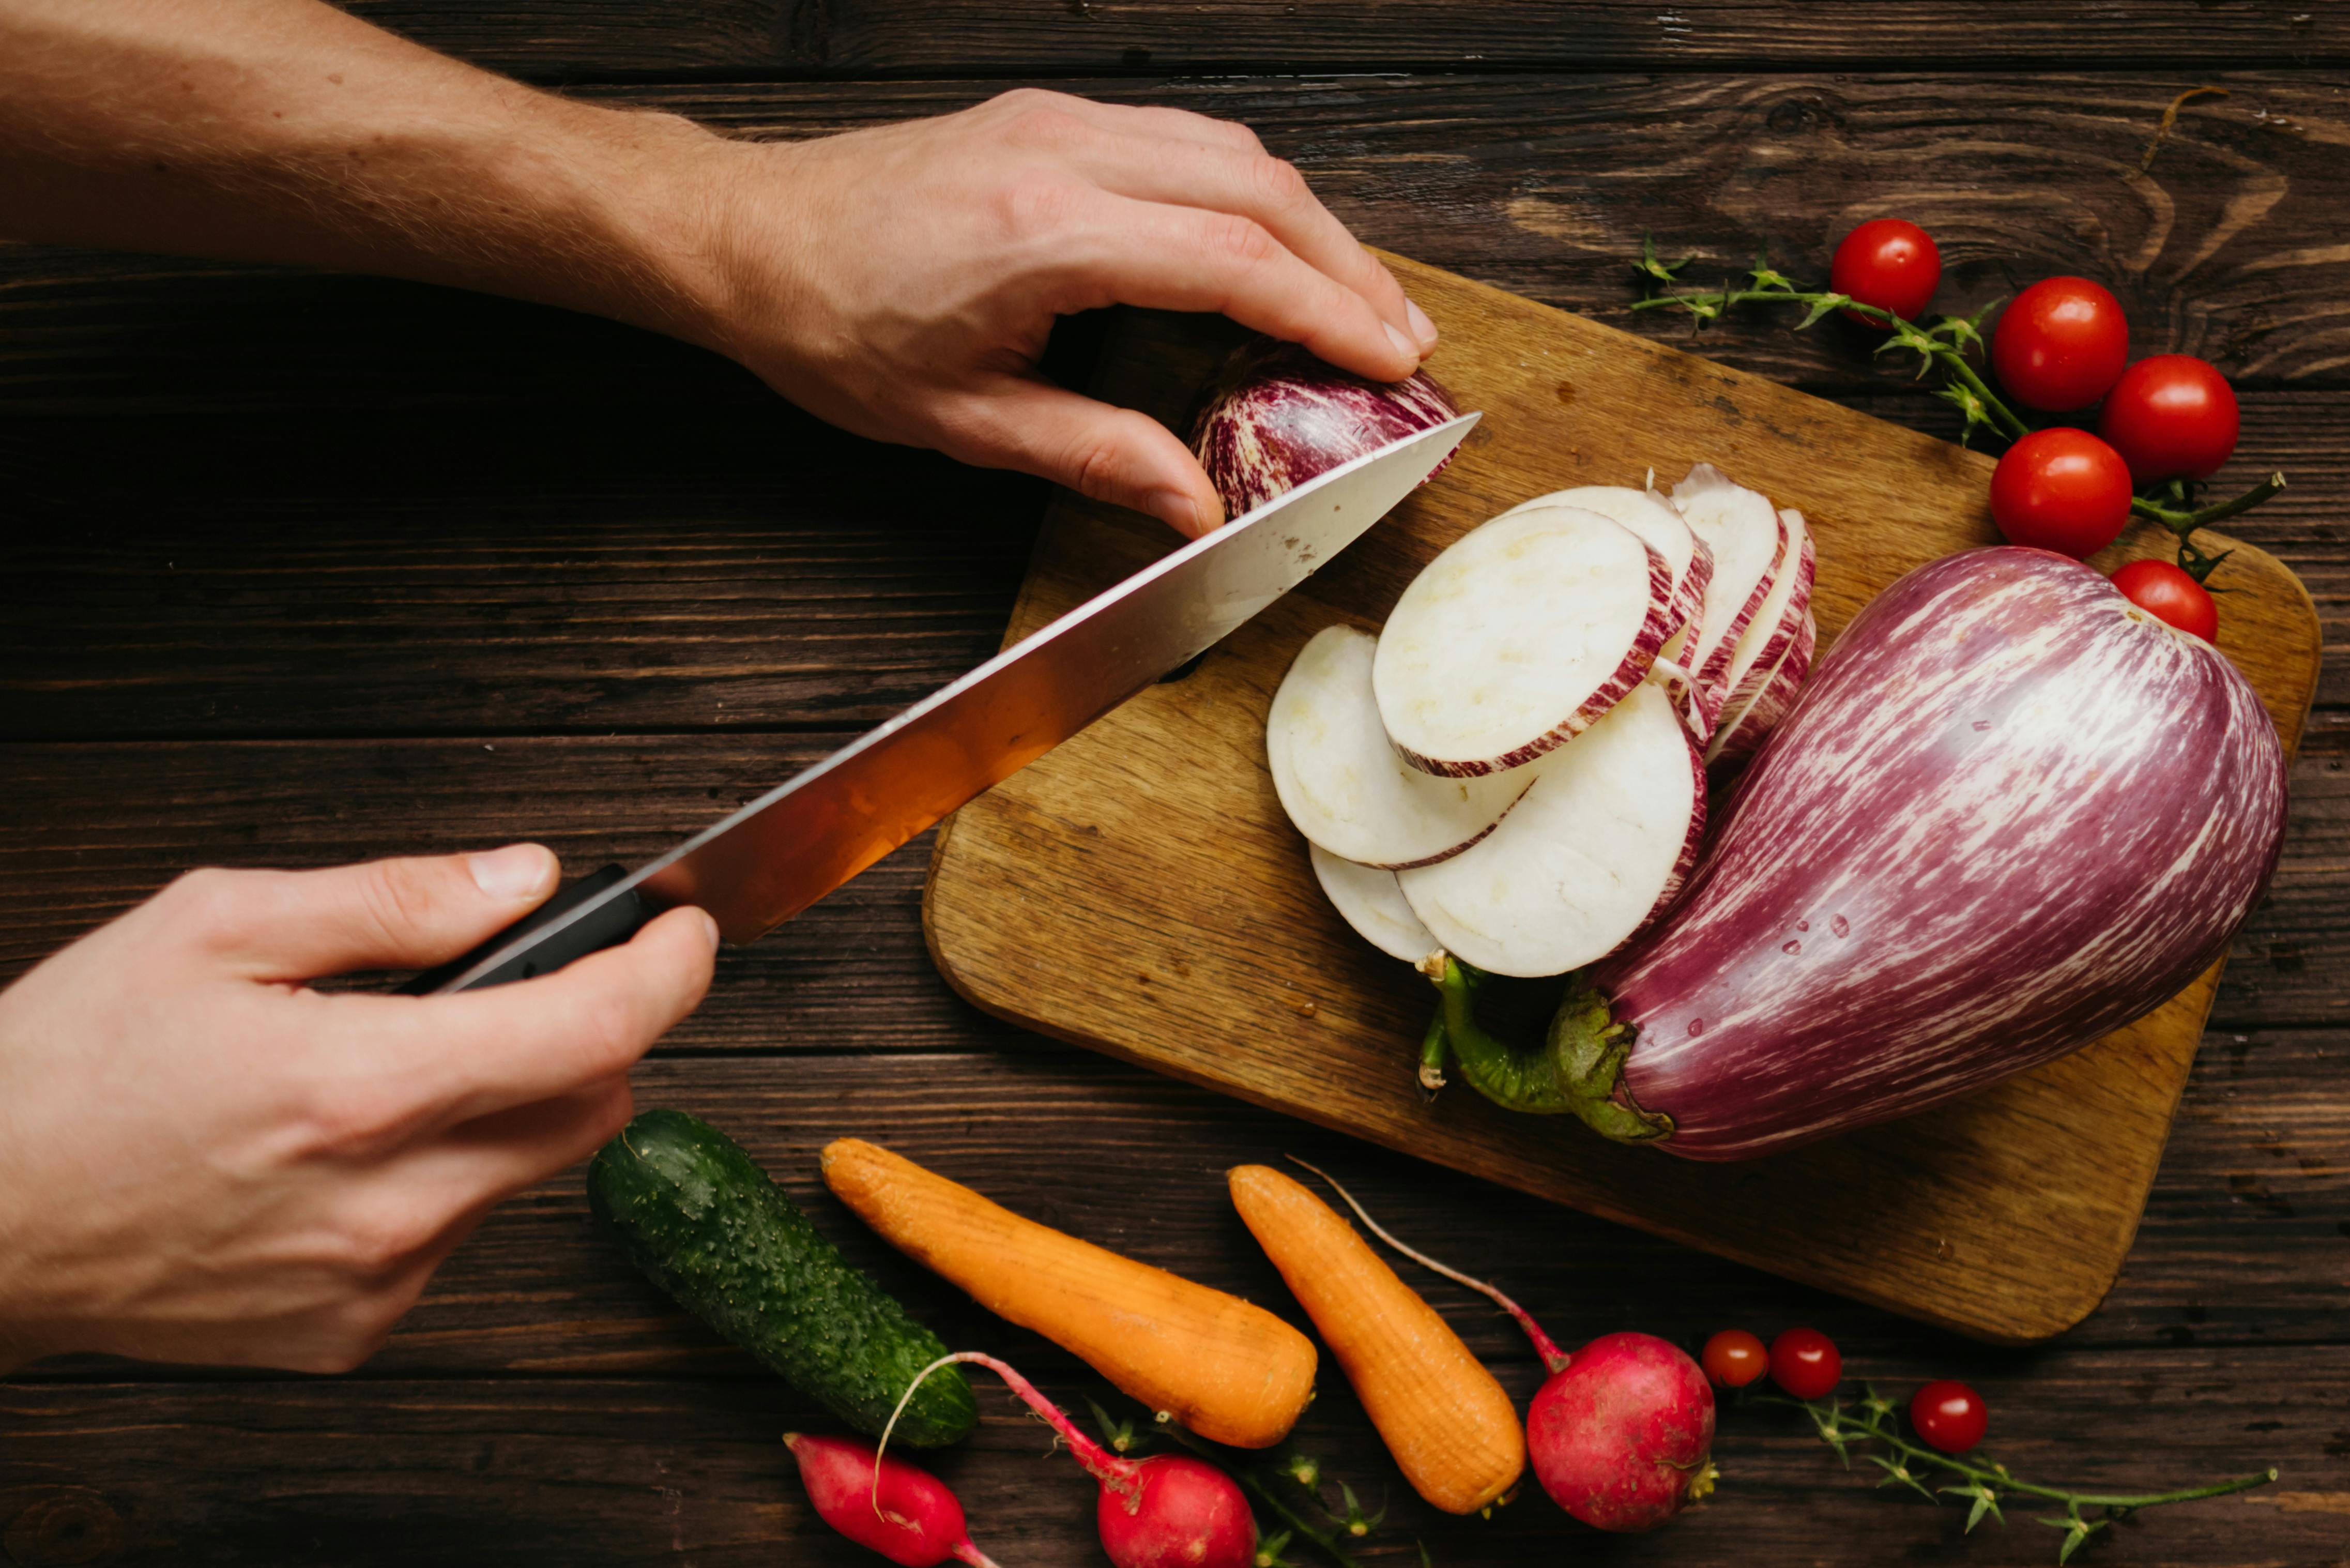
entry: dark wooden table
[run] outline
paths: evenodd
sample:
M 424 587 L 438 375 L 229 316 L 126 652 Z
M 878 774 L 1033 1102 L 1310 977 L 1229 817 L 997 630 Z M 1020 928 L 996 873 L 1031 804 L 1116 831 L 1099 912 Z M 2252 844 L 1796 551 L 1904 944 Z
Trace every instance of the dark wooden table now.
M 305 865 L 540 837 L 575 868 L 643 856 L 970 666 L 995 648 L 1045 493 L 1039 484 L 841 439 L 711 358 L 603 323 L 418 286 L 272 269 L 16 245 L 0 250 L 0 508 L 13 524 L 0 590 L 0 957 L 11 974 L 197 863 Z M 2225 482 L 2282 466 L 2293 487 L 2241 528 L 2303 575 L 2339 648 L 2350 592 L 2350 9 L 2330 0 L 2120 0 L 2090 5 L 1312 0 L 542 1 L 371 0 L 354 8 L 439 47 L 594 99 L 666 105 L 746 136 L 800 136 L 962 106 L 1019 81 L 1244 119 L 1371 241 L 1620 324 L 1642 230 L 1731 269 L 1765 244 L 1789 270 L 1818 275 L 1837 233 L 1881 213 L 1926 222 L 1952 264 L 1945 301 L 1981 301 L 2054 270 L 2102 278 L 2131 308 L 2136 348 L 2210 356 L 2242 389 L 2246 438 Z M 1637 1325 L 1690 1343 L 1721 1324 L 1827 1329 L 1856 1374 L 1898 1390 L 1951 1373 L 1988 1394 L 1995 1449 L 2026 1474 L 2164 1487 L 2279 1464 L 2267 1491 L 2140 1516 L 2088 1549 L 2107 1563 L 2350 1563 L 2350 666 L 2333 659 L 2303 749 L 2282 871 L 2237 950 L 2129 1269 L 2102 1310 L 2050 1346 L 1997 1353 L 1158 1080 L 976 1016 L 932 974 L 918 928 L 925 840 L 763 944 L 724 955 L 712 999 L 641 1069 L 639 1102 L 687 1106 L 730 1128 L 950 1342 L 1004 1351 L 1066 1397 L 1101 1386 L 1070 1358 L 987 1317 L 872 1241 L 812 1179 L 812 1152 L 837 1133 L 876 1137 L 1080 1234 L 1294 1312 L 1222 1197 L 1226 1165 L 1295 1150 L 1345 1172 L 1395 1225 L 1503 1280 L 1567 1339 Z M 33 1368 L 0 1392 L 0 1556 L 12 1563 L 868 1563 L 811 1518 L 775 1437 L 821 1415 L 667 1304 L 590 1231 L 576 1172 L 499 1209 L 369 1366 L 333 1381 L 72 1360 Z M 1367 1500 L 1394 1502 L 1364 1562 L 1673 1561 L 1694 1563 L 2049 1563 L 2057 1541 L 2022 1509 L 1962 1541 L 1958 1511 L 1874 1490 L 1777 1412 L 1725 1412 L 1718 1502 L 1652 1538 L 1600 1538 L 1532 1494 L 1486 1521 L 1437 1518 L 1407 1493 L 1335 1374 L 1299 1436 Z M 1095 1563 L 1089 1484 L 995 1393 L 977 1438 L 941 1464 L 1005 1564 Z M 1709 336 L 1719 357 L 1939 432 L 1944 411 L 1836 333 L 1755 317 Z M 1538 1371 L 1507 1322 L 1456 1291 L 1440 1303 L 1521 1397 Z M 2205 84 L 2153 159 L 2139 165 L 2167 104 Z

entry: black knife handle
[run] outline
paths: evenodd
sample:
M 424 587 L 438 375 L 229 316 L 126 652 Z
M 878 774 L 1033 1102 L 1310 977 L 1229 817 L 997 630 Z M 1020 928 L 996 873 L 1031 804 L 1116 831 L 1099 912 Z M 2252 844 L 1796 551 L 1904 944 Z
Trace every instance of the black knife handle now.
M 463 989 L 469 990 L 528 979 L 559 969 L 577 959 L 625 941 L 647 922 L 650 913 L 633 888 L 547 940 L 468 982 Z M 546 925 L 621 880 L 627 873 L 620 865 L 609 865 L 570 883 L 529 914 L 460 957 L 415 976 L 399 988 L 401 994 L 431 994 L 498 949 Z

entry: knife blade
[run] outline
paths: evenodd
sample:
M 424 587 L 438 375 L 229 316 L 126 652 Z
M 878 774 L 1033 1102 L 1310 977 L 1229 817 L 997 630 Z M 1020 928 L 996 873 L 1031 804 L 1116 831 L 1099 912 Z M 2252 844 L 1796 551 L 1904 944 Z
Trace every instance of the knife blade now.
M 1449 458 L 1481 416 L 1473 411 L 1334 468 L 1155 562 L 633 872 L 609 866 L 567 887 L 538 909 L 458 959 L 416 977 L 400 989 L 417 994 L 449 992 L 528 978 L 621 940 L 660 911 L 690 903 L 710 911 L 728 942 L 753 941 L 1141 690 L 1212 647 L 1351 544 Z

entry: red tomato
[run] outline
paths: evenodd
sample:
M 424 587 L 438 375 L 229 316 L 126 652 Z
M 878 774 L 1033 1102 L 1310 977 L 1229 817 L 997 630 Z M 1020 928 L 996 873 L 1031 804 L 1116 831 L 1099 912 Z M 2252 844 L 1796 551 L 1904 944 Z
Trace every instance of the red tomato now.
M 2033 409 L 2059 412 L 2086 408 L 2106 393 L 2122 375 L 2127 358 L 2127 323 L 2119 303 L 2110 292 L 2088 279 L 2063 275 L 2043 280 L 2023 290 L 2003 311 L 1990 345 L 1992 364 L 2002 385 L 2018 400 Z
M 1760 1338 L 1746 1330 L 1725 1330 L 1713 1334 L 1704 1345 L 1700 1362 L 1709 1377 L 1718 1386 L 1733 1388 L 1743 1387 L 1756 1381 L 1768 1368 L 1767 1354 Z
M 1994 521 L 2010 543 L 2048 549 L 2080 560 L 2112 543 L 2129 520 L 2132 491 L 2128 468 L 2119 454 L 2095 436 L 2080 430 L 2060 427 L 2033 432 L 2021 439 L 2000 459 L 1991 483 L 1990 500 Z
M 1908 319 L 1917 318 L 1929 305 L 1940 279 L 1941 261 L 1933 240 L 1918 226 L 1898 219 L 1876 219 L 1858 225 L 1840 242 L 1832 259 L 1830 289 Z M 1869 326 L 1882 327 L 1882 323 L 1848 310 L 1846 316 Z
M 2218 619 L 2213 597 L 2186 571 L 2170 561 L 2146 559 L 2126 564 L 2112 574 L 2112 584 L 2132 602 L 2176 628 L 2215 643 Z
M 1916 1392 L 1908 1408 L 1912 1423 L 1922 1441 L 1945 1453 L 1958 1455 L 1971 1449 L 1981 1442 L 1987 1428 L 1988 1412 L 1983 1400 L 1969 1386 L 1954 1380 L 1944 1379 L 1929 1382 Z
M 1773 1343 L 1768 1353 L 1771 1379 L 1786 1393 L 1798 1399 L 1809 1400 L 1827 1397 L 1841 1379 L 1841 1356 L 1832 1341 L 1817 1331 L 1804 1326 L 1783 1331 Z
M 2225 379 L 2210 363 L 2187 355 L 2160 355 L 2130 365 L 2108 394 L 2098 422 L 2099 434 L 2126 459 L 2134 481 L 2140 484 L 2174 478 L 2204 479 L 2219 469 L 2234 451 L 2241 429 L 2238 401 Z

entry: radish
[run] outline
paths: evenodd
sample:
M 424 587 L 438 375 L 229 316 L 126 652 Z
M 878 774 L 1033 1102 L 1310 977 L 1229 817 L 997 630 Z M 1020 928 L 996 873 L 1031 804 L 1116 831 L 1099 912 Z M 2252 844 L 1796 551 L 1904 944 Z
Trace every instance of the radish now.
M 1398 882 L 1411 909 L 1442 948 L 1481 970 L 1519 977 L 1557 975 L 1596 961 L 1620 945 L 1674 897 L 1694 863 L 1704 826 L 1703 768 L 1669 697 L 1659 686 L 1643 683 L 1589 730 L 1542 763 L 1540 775 L 1494 832 L 1456 857 L 1399 874 Z
M 1217 1467 L 1184 1455 L 1161 1455 L 1136 1461 L 1113 1455 L 1075 1426 L 1066 1416 L 1010 1366 L 985 1352 L 962 1352 L 939 1358 L 916 1376 L 905 1397 L 938 1369 L 952 1364 L 977 1364 L 996 1372 L 1018 1397 L 1048 1424 L 1100 1487 L 1096 1521 L 1104 1550 L 1116 1568 L 1253 1568 L 1257 1544 L 1257 1527 L 1239 1485 Z
M 1394 872 L 1358 865 L 1329 853 L 1318 845 L 1310 845 L 1310 859 L 1318 882 L 1336 910 L 1358 935 L 1387 954 L 1415 964 L 1440 946 L 1411 909 Z
M 858 1439 L 786 1433 L 782 1438 L 794 1456 L 816 1513 L 843 1535 L 908 1568 L 929 1568 L 951 1559 L 980 1568 L 997 1566 L 967 1539 L 964 1512 L 955 1495 L 941 1481 L 904 1460 L 881 1457 L 875 1448 Z
M 1492 774 L 1530 762 L 1586 729 L 1642 682 L 1668 636 L 1672 576 L 1663 557 L 1627 528 L 1596 513 L 1551 506 L 1489 522 L 1451 544 L 1406 587 L 1378 639 L 1373 668 L 1374 695 L 1388 737 L 1413 766 L 1456 777 Z
M 1276 793 L 1294 826 L 1314 845 L 1360 865 L 1393 869 L 1431 863 L 1459 853 L 1489 833 L 1534 780 L 1530 773 L 1500 774 L 1466 779 L 1439 777 L 1406 764 L 1388 742 L 1373 693 L 1372 673 L 1378 639 L 1349 626 L 1324 628 L 1299 650 L 1274 699 L 1265 729 L 1267 755 Z
M 1704 595 L 1713 571 L 1712 554 L 1668 500 L 1651 489 L 1593 485 L 1555 492 L 1519 504 L 1501 515 L 1507 516 L 1550 506 L 1576 507 L 1607 516 L 1636 533 L 1663 557 L 1673 575 L 1667 620 L 1673 629 L 1659 654 L 1659 660 L 1678 662 L 1702 613 Z
M 2283 833 L 2286 775 L 2276 726 L 2244 678 L 2210 645 L 2155 619 L 2085 566 L 2043 551 L 2009 546 L 1970 551 L 1918 567 L 1886 590 L 1848 627 L 1753 762 L 1690 886 L 1666 920 L 1596 966 L 1554 1022 L 1540 1070 L 1510 1075 L 1542 1090 L 1537 1109 L 1572 1109 L 1612 1137 L 1657 1139 L 1667 1151 L 1709 1161 L 1752 1158 L 1938 1105 L 2079 1047 L 2163 1003 L 2226 950 L 2272 874 Z
M 1783 553 L 1786 525 L 1766 497 L 1731 483 L 1711 464 L 1700 463 L 1673 489 L 1671 499 L 1697 536 L 1711 549 L 1713 566 L 1699 631 L 1681 661 L 1692 674 L 1690 722 L 1701 741 L 1709 735 L 1728 692 L 1727 675 L 1739 640 L 1756 616 L 1772 586 L 1773 569 Z
M 1232 517 L 1238 517 L 1332 468 L 1457 417 L 1459 412 L 1446 390 L 1422 371 L 1393 385 L 1375 382 L 1332 367 L 1297 346 L 1263 337 L 1235 350 L 1194 422 L 1191 444 Z M 1451 460 L 1449 455 L 1426 477 L 1433 478 Z
M 1758 694 L 1797 637 L 1809 608 L 1815 571 L 1814 545 L 1801 513 L 1793 509 L 1782 509 L 1778 514 L 1786 530 L 1782 559 L 1775 565 L 1770 587 L 1753 619 L 1738 640 L 1723 682 L 1727 690 L 1720 712 L 1725 715 L 1742 710 Z
M 1709 1454 L 1715 1423 L 1714 1394 L 1702 1370 L 1685 1352 L 1661 1338 L 1633 1331 L 1601 1335 L 1570 1355 L 1562 1350 L 1526 1310 L 1489 1282 L 1474 1279 L 1412 1249 L 1385 1231 L 1343 1187 L 1315 1169 L 1372 1232 L 1396 1251 L 1488 1298 L 1518 1322 L 1550 1374 L 1527 1409 L 1527 1454 L 1540 1484 L 1559 1506 L 1586 1524 L 1611 1532 L 1644 1532 L 1663 1524 L 1683 1508 L 1710 1497 L 1718 1474 Z
M 1705 757 L 1709 770 L 1726 770 L 1740 764 L 1752 755 L 1789 710 L 1808 675 L 1816 648 L 1816 624 L 1807 609 L 1799 620 L 1793 641 L 1752 695 L 1742 704 L 1730 707 L 1708 747 Z

